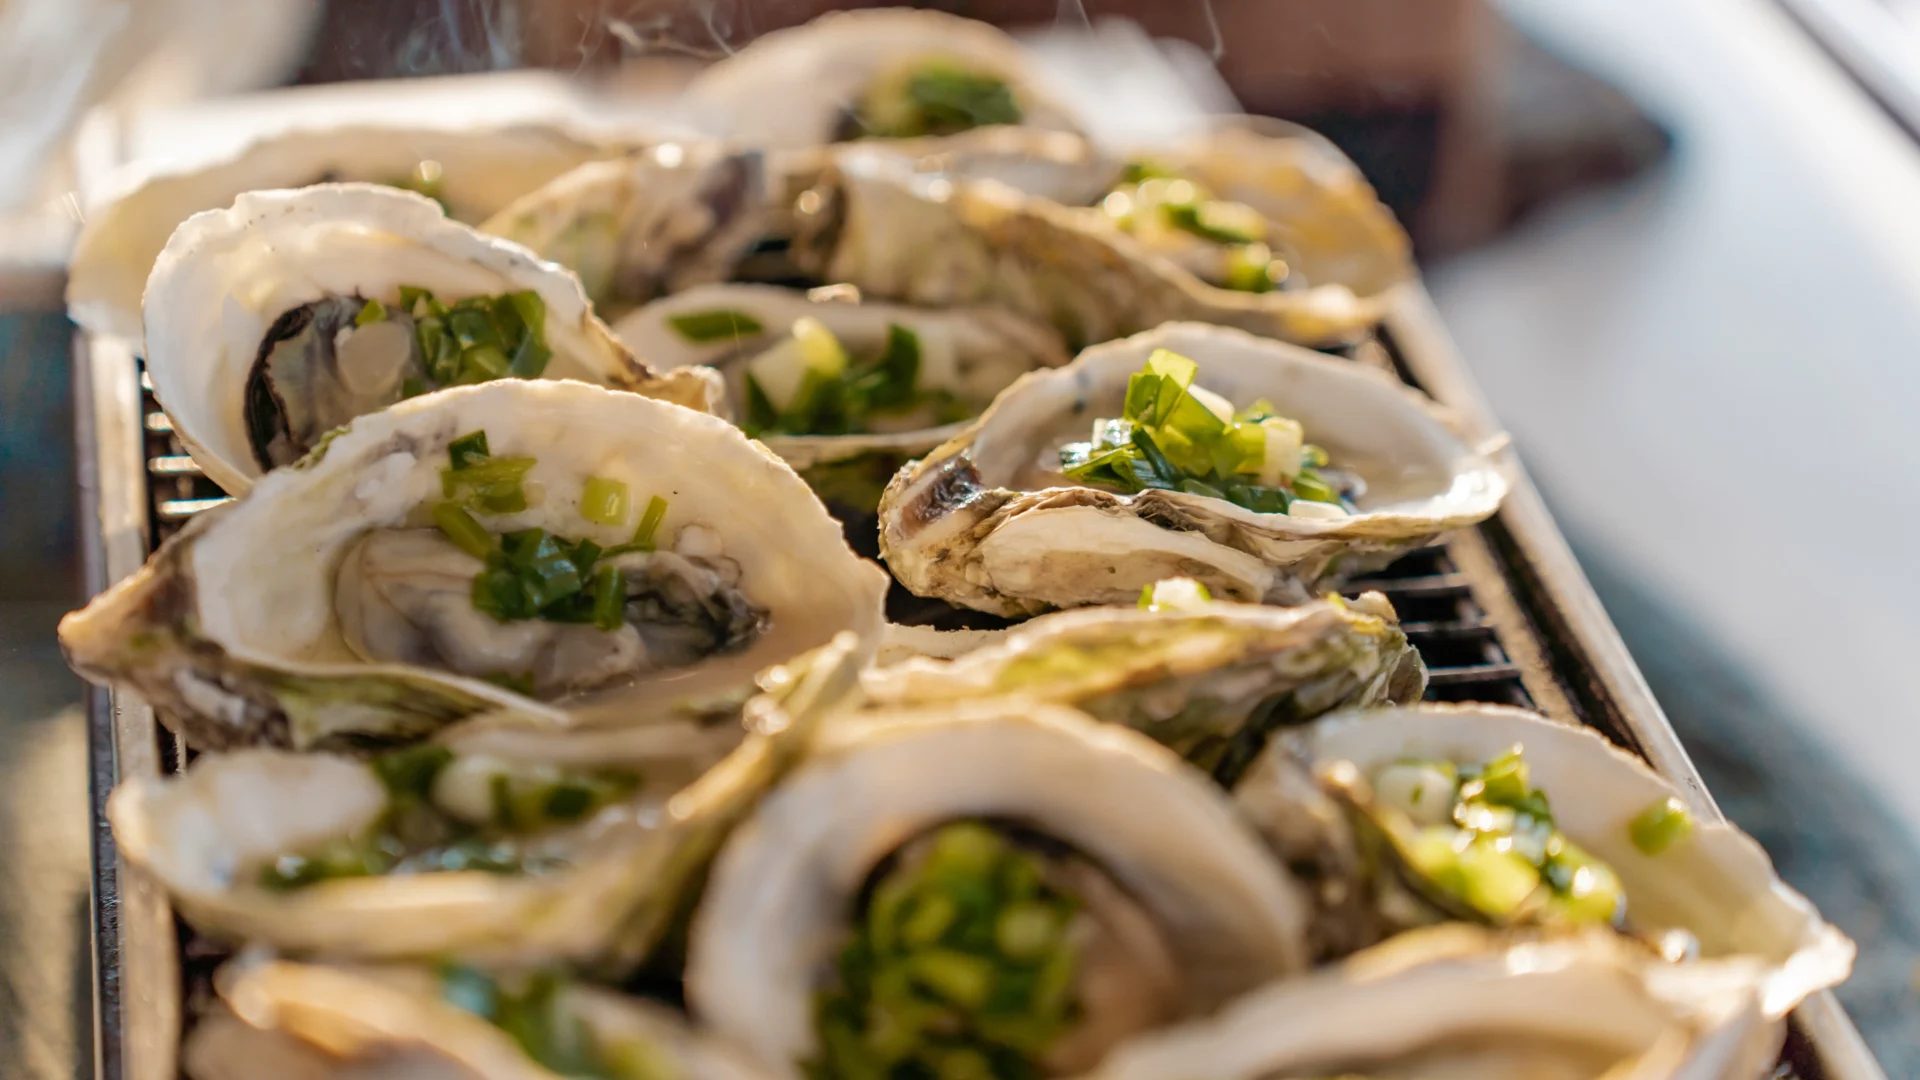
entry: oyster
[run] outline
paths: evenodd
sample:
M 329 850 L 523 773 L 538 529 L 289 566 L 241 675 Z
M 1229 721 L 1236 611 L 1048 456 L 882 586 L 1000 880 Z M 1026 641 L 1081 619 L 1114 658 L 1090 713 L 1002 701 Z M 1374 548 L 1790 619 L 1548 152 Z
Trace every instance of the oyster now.
M 432 394 L 356 420 L 297 467 L 271 473 L 244 499 L 195 518 L 138 572 L 62 622 L 60 638 L 76 671 L 135 688 L 195 745 L 349 746 L 411 740 L 469 715 L 503 709 L 555 726 L 641 722 L 735 703 L 756 670 L 848 631 L 877 638 L 885 575 L 846 548 L 838 526 L 795 474 L 723 420 L 645 398 L 568 381 L 507 380 Z
M 831 507 L 871 515 L 886 482 L 901 465 L 950 437 L 1010 383 L 1032 369 L 1062 365 L 1068 359 L 1057 337 L 1047 328 L 994 309 L 935 311 L 856 302 L 816 301 L 797 291 L 762 285 L 717 285 L 698 288 L 654 302 L 619 321 L 614 330 L 629 346 L 665 371 L 703 363 L 718 368 L 726 379 L 736 421 L 806 476 Z
M 820 167 L 818 183 L 798 197 L 792 259 L 804 270 L 823 280 L 852 282 L 875 297 L 928 306 L 992 304 L 1053 324 L 1075 346 L 1096 343 L 1182 319 L 1235 326 L 1258 334 L 1319 346 L 1357 342 L 1384 315 L 1395 289 L 1412 275 L 1408 240 L 1355 169 L 1316 136 L 1271 137 L 1225 124 L 1184 142 L 1138 149 L 1126 165 L 1094 149 L 1070 150 L 1071 136 L 1015 130 L 985 131 L 957 139 L 840 148 Z
M 376 960 L 449 957 L 522 966 L 565 961 L 608 974 L 620 974 L 644 959 L 682 910 L 721 837 L 796 758 L 822 717 L 852 689 L 863 652 L 851 635 L 763 675 L 766 693 L 751 700 L 743 726 L 682 724 L 559 732 L 490 718 L 458 726 L 428 742 L 368 760 L 259 748 L 201 757 L 180 777 L 132 779 L 113 792 L 106 812 L 122 855 L 165 886 L 180 914 L 204 933 L 292 952 Z
M 1406 936 L 1355 957 L 1341 967 L 1253 991 L 1216 1017 L 1144 1036 L 1116 1051 L 1088 1080 L 1178 1080 L 1199 1075 L 1226 1080 L 1311 1080 L 1338 1076 L 1386 1080 L 1751 1080 L 1772 1064 L 1783 1032 L 1762 1017 L 1749 972 L 1653 966 L 1603 937 L 1513 942 L 1456 927 Z
M 1031 374 L 1004 392 L 974 424 L 895 477 L 881 501 L 881 553 L 900 582 L 913 592 L 1008 617 L 1088 604 L 1132 603 L 1145 585 L 1170 576 L 1194 576 L 1220 599 L 1297 604 L 1358 573 L 1375 569 L 1450 528 L 1471 524 L 1494 514 L 1509 485 L 1502 467 L 1462 442 L 1436 405 L 1383 373 L 1233 330 L 1192 324 L 1174 324 L 1088 350 L 1064 368 Z M 1233 439 L 1238 457 L 1217 475 L 1221 454 L 1202 454 L 1204 470 L 1182 456 L 1157 458 L 1153 477 L 1115 471 L 1135 467 L 1125 432 L 1150 429 L 1150 438 L 1185 438 L 1181 412 L 1160 426 L 1123 419 L 1145 363 L 1166 366 L 1183 390 L 1168 399 Z M 1061 450 L 1091 427 L 1096 442 L 1080 444 L 1073 468 L 1062 466 Z M 1264 402 L 1286 415 L 1257 420 L 1251 412 Z M 1326 448 L 1325 462 L 1303 439 Z
M 596 308 L 613 313 L 692 286 L 725 280 L 769 228 L 774 216 L 761 152 L 702 142 L 667 142 L 628 157 L 587 163 L 520 198 L 485 220 L 481 230 L 516 242 L 575 271 Z
M 657 379 L 620 344 L 593 313 L 574 278 L 520 248 L 444 218 L 438 206 L 418 195 L 376 185 L 344 184 L 240 195 L 231 209 L 198 214 L 178 229 L 157 263 L 145 296 L 147 365 L 156 394 L 185 446 L 211 479 L 238 495 L 267 470 L 296 461 L 339 425 L 430 389 L 509 376 L 579 379 L 711 409 L 717 388 L 708 373 L 688 370 Z
M 1130 1033 L 1209 1010 L 1256 985 L 1302 968 L 1303 900 L 1212 784 L 1145 737 L 1059 706 L 1014 698 L 837 718 L 822 728 L 816 750 L 727 842 L 695 914 L 685 981 L 694 1014 L 784 1075 L 797 1075 L 804 1059 L 833 1075 L 941 1062 L 975 1076 L 1078 1072 Z
M 552 971 L 492 973 L 466 968 L 383 965 L 302 964 L 248 953 L 217 971 L 214 985 L 228 1008 L 196 1026 L 183 1051 L 185 1071 L 194 1080 L 302 1080 L 397 1077 L 473 1080 L 558 1080 L 571 1077 L 680 1078 L 687 1080 L 754 1080 L 765 1075 L 739 1052 L 693 1030 L 681 1015 L 659 1005 L 571 980 Z
M 1855 946 L 1778 877 L 1760 846 L 1729 823 L 1695 818 L 1683 793 L 1593 732 L 1506 706 L 1424 706 L 1332 716 L 1275 740 L 1236 790 L 1236 799 L 1291 862 L 1315 815 L 1299 794 L 1303 766 L 1347 813 L 1364 875 L 1359 897 L 1377 935 L 1445 919 L 1497 925 L 1619 927 L 1668 958 L 1730 959 L 1762 965 L 1761 1005 L 1768 1018 L 1779 1018 L 1808 995 L 1840 983 L 1850 970 Z
M 69 270 L 67 301 L 72 318 L 85 329 L 139 343 L 142 334 L 141 297 L 155 262 L 176 227 L 198 212 L 225 208 L 244 192 L 298 187 L 332 181 L 383 183 L 418 191 L 440 201 L 454 219 L 477 224 L 514 199 L 582 163 L 616 152 L 615 148 L 552 125 L 458 128 L 357 125 L 283 131 L 250 143 L 229 157 L 190 168 L 131 177 L 133 183 L 90 211 L 78 239 Z
M 800 27 L 770 33 L 694 78 L 682 101 L 688 117 L 706 129 L 750 143 L 780 149 L 863 138 L 896 138 L 951 134 L 987 125 L 1018 124 L 1053 130 L 1079 130 L 1079 122 L 1047 86 L 1036 65 L 1010 36 L 982 22 L 928 10 L 886 9 L 832 13 Z
M 1089 609 L 1041 616 L 1012 630 L 1005 639 L 950 660 L 917 659 L 870 671 L 862 678 L 866 698 L 879 706 L 931 704 L 1008 693 L 1072 705 L 1100 719 L 1134 728 L 1177 751 L 1230 787 L 1275 730 L 1312 719 L 1332 709 L 1417 701 L 1425 687 L 1425 667 L 1398 627 L 1397 616 L 1383 595 L 1370 592 L 1351 604 L 1335 599 L 1286 610 L 1202 600 L 1171 608 Z

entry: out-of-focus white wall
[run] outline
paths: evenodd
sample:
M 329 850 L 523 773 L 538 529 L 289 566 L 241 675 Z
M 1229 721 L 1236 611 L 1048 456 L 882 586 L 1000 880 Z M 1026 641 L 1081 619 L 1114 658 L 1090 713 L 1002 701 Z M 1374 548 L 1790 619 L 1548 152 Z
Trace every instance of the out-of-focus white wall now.
M 1920 529 L 1920 152 L 1770 0 L 1502 0 L 1512 17 L 1544 43 L 1620 85 L 1677 133 L 1670 166 L 1630 188 L 1568 205 L 1494 247 L 1439 268 L 1432 280 L 1437 299 L 1479 378 L 1574 534 L 1623 561 L 1715 633 L 1920 831 Z

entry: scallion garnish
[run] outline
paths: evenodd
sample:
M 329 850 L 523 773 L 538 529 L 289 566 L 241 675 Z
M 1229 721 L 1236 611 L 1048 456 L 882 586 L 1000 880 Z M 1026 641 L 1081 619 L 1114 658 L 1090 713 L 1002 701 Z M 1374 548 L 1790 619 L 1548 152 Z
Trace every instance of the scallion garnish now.
M 655 550 L 657 532 L 668 508 L 667 499 L 655 494 L 650 499 L 630 543 L 640 550 L 650 551 Z
M 474 557 L 484 559 L 498 546 L 495 536 L 456 503 L 442 502 L 435 505 L 432 510 L 432 517 L 435 524 L 456 546 Z
M 743 311 L 719 309 L 684 313 L 667 317 L 667 323 L 684 339 L 697 345 L 764 334 L 764 326 L 758 319 Z
M 586 480 L 583 488 L 580 511 L 582 517 L 591 522 L 606 525 L 617 525 L 625 521 L 630 505 L 629 487 L 623 482 L 593 475 Z
M 491 514 L 515 513 L 526 509 L 528 504 L 523 486 L 524 477 L 538 461 L 531 457 L 492 458 L 489 454 L 485 431 L 477 431 L 454 440 L 449 446 L 451 467 L 442 471 L 442 495 L 449 503 L 467 506 Z
M 789 336 L 746 363 L 744 378 L 746 406 L 741 424 L 749 435 L 832 435 L 866 433 L 880 417 L 923 416 L 927 427 L 966 418 L 972 411 L 951 392 L 919 386 L 924 354 L 919 336 L 906 326 L 890 325 L 886 343 L 876 357 L 855 360 L 826 326 L 813 317 L 795 321 Z
M 1689 811 L 1677 798 L 1669 796 L 1650 805 L 1632 819 L 1628 825 L 1630 839 L 1638 850 L 1647 855 L 1658 855 L 1691 833 L 1693 824 Z

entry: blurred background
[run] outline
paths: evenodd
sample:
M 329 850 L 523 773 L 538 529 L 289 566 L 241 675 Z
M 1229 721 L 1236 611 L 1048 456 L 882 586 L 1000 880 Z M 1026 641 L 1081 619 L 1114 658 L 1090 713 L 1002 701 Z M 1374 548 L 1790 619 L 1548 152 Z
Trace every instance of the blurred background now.
M 1911 677 L 1920 648 L 1920 575 L 1909 549 L 1920 528 L 1920 349 L 1920 3 L 1908 0 L 955 0 L 931 5 L 1005 25 L 1108 99 L 1172 94 L 1303 122 L 1326 133 L 1356 159 L 1412 232 L 1436 303 L 1722 806 L 1766 844 L 1785 874 L 1863 945 L 1857 973 L 1840 995 L 1892 1076 L 1920 1075 L 1920 730 Z M 79 684 L 61 662 L 51 629 L 79 597 L 68 326 L 60 309 L 61 268 L 79 222 L 118 162 L 160 165 L 238 145 L 264 114 L 393 108 L 357 82 L 493 73 L 490 94 L 444 91 L 488 120 L 589 94 L 643 117 L 696 68 L 763 33 L 848 4 L 790 0 L 11 0 L 0 5 L 0 865 L 0 1075 L 42 1078 L 89 1075 L 86 767 Z M 1131 50 L 1158 59 L 1152 86 L 1124 60 Z M 1072 43 L 1091 28 L 1106 49 L 1092 54 Z

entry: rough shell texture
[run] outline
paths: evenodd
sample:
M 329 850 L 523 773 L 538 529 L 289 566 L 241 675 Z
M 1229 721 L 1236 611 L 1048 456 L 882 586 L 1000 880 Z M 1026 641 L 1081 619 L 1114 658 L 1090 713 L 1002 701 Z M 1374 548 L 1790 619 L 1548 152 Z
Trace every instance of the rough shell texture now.
M 1070 165 L 1021 173 L 974 145 L 973 152 L 913 157 L 914 143 L 901 148 L 865 143 L 838 149 L 796 216 L 795 261 L 823 280 L 854 282 L 870 295 L 930 306 L 991 303 L 1048 322 L 1076 346 L 1101 342 L 1182 318 L 1220 324 L 1313 346 L 1353 342 L 1384 315 L 1398 285 L 1412 276 L 1406 237 L 1345 159 L 1320 157 L 1321 140 L 1305 138 L 1274 140 L 1226 127 L 1198 142 L 1152 149 L 1273 214 L 1303 215 L 1291 238 L 1309 288 L 1256 294 L 1215 287 L 1118 229 L 1098 209 L 1061 204 L 1011 185 L 1038 180 L 1049 195 L 1085 186 L 1060 179 Z M 1001 140 L 1035 139 L 1010 132 Z
M 218 971 L 215 985 L 231 1012 L 197 1028 L 184 1051 L 187 1070 L 196 1080 L 237 1080 L 267 1076 L 305 1079 L 306 1074 L 276 1070 L 305 1067 L 317 1059 L 331 1065 L 318 1076 L 405 1076 L 474 1080 L 557 1080 L 557 1075 L 530 1058 L 510 1033 L 444 1000 L 436 972 L 424 967 L 309 964 L 246 955 Z M 553 1016 L 582 1024 L 597 1047 L 639 1045 L 636 1056 L 669 1076 L 697 1080 L 753 1080 L 764 1075 L 736 1051 L 691 1029 L 682 1017 L 660 1006 L 605 990 L 574 984 L 561 989 L 552 1003 Z
M 821 322 L 857 358 L 876 356 L 885 348 L 890 328 L 896 324 L 914 332 L 921 348 L 921 386 L 950 390 L 966 400 L 987 402 L 1026 371 L 1063 365 L 1069 359 L 1058 337 L 1048 328 L 996 309 L 937 311 L 885 304 L 810 299 L 807 293 L 767 285 L 711 285 L 655 301 L 620 320 L 613 329 L 623 342 L 663 371 L 694 365 L 713 365 L 728 377 L 731 401 L 742 400 L 734 364 L 756 355 L 789 333 L 796 320 L 809 316 Z M 837 436 L 763 436 L 764 444 L 799 470 L 872 453 L 892 456 L 897 464 L 930 449 L 964 428 L 964 422 L 900 432 Z M 672 320 L 692 313 L 734 311 L 752 317 L 764 331 L 694 343 L 673 328 Z
M 729 829 L 795 760 L 819 723 L 851 690 L 866 653 L 849 633 L 821 649 L 762 674 L 766 692 L 748 703 L 743 743 L 738 725 L 703 732 L 652 727 L 558 732 L 483 720 L 449 730 L 437 740 L 455 753 L 516 762 L 635 769 L 646 784 L 631 800 L 601 809 L 588 823 L 548 831 L 539 850 L 567 857 L 568 868 L 540 874 L 504 875 L 478 871 L 403 874 L 322 882 L 291 891 L 264 890 L 250 876 L 274 858 L 354 834 L 386 812 L 387 793 L 367 765 L 338 756 L 255 749 L 202 757 L 179 778 L 136 778 L 115 790 L 106 810 L 121 852 L 166 887 L 180 913 L 205 933 L 294 952 L 377 960 L 455 956 L 492 963 L 534 965 L 563 960 L 615 976 L 643 960 L 684 910 L 694 884 Z M 676 793 L 672 777 L 699 777 Z
M 1766 964 L 1761 1003 L 1768 1018 L 1779 1018 L 1808 995 L 1838 984 L 1851 971 L 1854 943 L 1822 919 L 1806 899 L 1779 880 L 1764 850 L 1748 835 L 1719 819 L 1696 820 L 1691 835 L 1658 854 L 1642 853 L 1629 836 L 1628 823 L 1643 810 L 1670 796 L 1689 802 L 1686 794 L 1593 732 L 1505 706 L 1426 706 L 1333 716 L 1286 738 L 1294 753 L 1310 763 L 1351 762 L 1363 776 L 1399 759 L 1444 759 L 1463 764 L 1483 764 L 1517 744 L 1523 746 L 1532 784 L 1547 793 L 1559 828 L 1617 872 L 1626 891 L 1628 919 L 1638 931 L 1684 928 L 1698 940 L 1703 959 L 1744 958 Z
M 71 315 L 83 328 L 138 343 L 141 338 L 141 296 L 156 260 L 175 228 L 198 212 L 225 208 L 244 192 L 299 187 L 330 180 L 393 183 L 407 179 L 426 160 L 442 166 L 438 193 L 455 219 L 479 222 L 518 196 L 587 161 L 613 152 L 612 148 L 555 127 L 533 125 L 470 129 L 358 125 L 281 132 L 246 145 L 231 157 L 185 170 L 139 176 L 102 206 L 92 208 L 78 240 L 70 268 L 67 299 Z
M 949 661 L 919 659 L 869 671 L 862 681 L 868 700 L 882 706 L 931 703 L 1010 693 L 1071 705 L 1103 720 L 1138 729 L 1230 784 L 1275 729 L 1312 719 L 1332 709 L 1417 701 L 1425 687 L 1425 668 L 1401 632 L 1391 605 L 1380 594 L 1368 594 L 1352 605 L 1324 601 L 1289 609 L 1215 602 L 1198 611 L 1159 611 L 1117 608 L 1086 609 L 1041 616 L 1012 630 L 1005 639 Z
M 1053 130 L 1077 130 L 1080 124 L 1056 98 L 1031 60 L 1010 36 L 981 22 L 935 11 L 898 8 L 831 13 L 801 26 L 768 34 L 702 73 L 688 86 L 683 103 L 688 119 L 706 130 L 777 149 L 833 142 L 843 111 L 887 68 L 918 56 L 951 58 L 1000 74 L 1013 88 L 1026 125 Z
M 1409 1080 L 1436 1080 L 1469 1075 L 1484 1080 L 1585 1080 L 1603 1070 L 1608 1080 L 1751 1080 L 1773 1063 L 1781 1028 L 1762 1017 L 1748 972 L 1655 966 L 1603 937 L 1509 943 L 1458 926 L 1410 934 L 1308 978 L 1282 981 L 1248 995 L 1218 1016 L 1144 1036 L 1114 1053 L 1088 1080 L 1181 1080 L 1194 1076 L 1239 1080 L 1386 1071 Z
M 688 998 L 697 1016 L 786 1075 L 813 1049 L 812 992 L 858 893 L 876 864 L 916 834 L 958 817 L 1016 819 L 1075 848 L 1103 869 L 1167 929 L 1196 1012 L 1210 1009 L 1253 986 L 1303 967 L 1304 902 L 1293 883 L 1266 854 L 1217 788 L 1175 756 L 1138 734 L 1063 707 L 1012 698 L 840 719 L 824 726 L 817 752 L 768 798 L 724 847 L 694 920 L 686 979 Z
M 1008 389 L 975 424 L 894 478 L 881 502 L 881 552 L 897 578 L 911 591 L 1010 617 L 1077 605 L 1132 603 L 1144 585 L 1172 576 L 1195 576 L 1218 598 L 1297 604 L 1352 575 L 1379 567 L 1446 530 L 1480 521 L 1496 511 L 1509 486 L 1503 467 L 1464 444 L 1437 406 L 1384 373 L 1230 329 L 1190 324 L 1174 324 L 1088 350 L 1065 368 L 1034 373 Z M 1243 406 L 1263 397 L 1304 424 L 1307 440 L 1328 449 L 1336 465 L 1360 473 L 1369 488 L 1356 515 L 1330 520 L 1255 513 L 1221 499 L 1158 489 L 1127 495 L 1087 487 L 1045 486 L 1064 478 L 1035 468 L 1063 442 L 1085 439 L 1095 418 L 1121 416 L 1128 379 L 1157 347 L 1170 349 L 1198 363 L 1197 383 Z
M 553 354 L 545 377 L 580 379 L 710 409 L 714 387 L 709 377 L 691 372 L 657 381 L 594 314 L 577 278 L 525 249 L 446 218 L 437 203 L 409 192 L 370 184 L 326 184 L 298 190 L 253 192 L 239 196 L 231 208 L 197 214 L 177 229 L 156 264 L 144 298 L 147 366 L 156 394 L 183 443 L 210 478 L 235 495 L 244 492 L 262 473 L 248 441 L 244 394 L 263 339 L 282 313 L 327 296 L 359 296 L 398 305 L 401 286 L 427 287 L 443 300 L 521 290 L 537 291 L 546 306 L 546 337 Z
M 549 724 L 641 722 L 736 699 L 757 670 L 851 630 L 870 641 L 880 632 L 885 574 L 847 549 L 838 525 L 795 473 L 725 421 L 665 403 L 567 381 L 502 381 L 429 394 L 356 421 L 298 465 L 269 474 L 246 498 L 197 518 L 160 548 L 144 568 L 63 621 L 59 632 L 70 663 L 85 676 L 133 687 L 201 748 L 261 742 L 306 746 L 358 736 L 393 740 L 419 736 L 470 715 L 503 709 Z M 659 537 L 696 525 L 710 531 L 740 570 L 739 587 L 772 621 L 750 647 L 584 698 L 545 705 L 486 681 L 408 665 L 363 663 L 344 645 L 333 602 L 335 575 L 348 545 L 371 530 L 405 525 L 440 495 L 447 443 L 473 430 L 486 430 L 494 455 L 538 458 L 527 479 L 545 498 L 524 512 L 488 517 L 496 532 L 535 527 L 609 547 L 629 540 L 635 524 L 591 525 L 578 513 L 583 481 L 594 475 L 628 483 L 637 509 L 656 493 L 669 501 Z
M 514 201 L 481 224 L 482 231 L 518 242 L 577 273 L 596 307 L 615 311 L 696 285 L 725 280 L 743 255 L 767 232 L 773 213 L 762 155 L 758 150 L 739 150 L 721 144 L 668 142 L 628 157 L 587 163 Z

